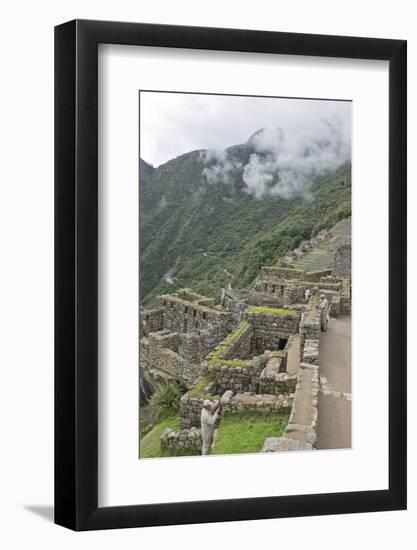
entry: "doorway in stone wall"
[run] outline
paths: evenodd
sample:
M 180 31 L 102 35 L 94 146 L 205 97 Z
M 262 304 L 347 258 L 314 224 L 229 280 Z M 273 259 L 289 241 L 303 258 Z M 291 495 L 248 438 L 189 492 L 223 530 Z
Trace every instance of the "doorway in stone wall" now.
M 278 350 L 284 350 L 285 347 L 287 343 L 288 339 L 284 338 L 280 338 L 279 341 L 278 346 Z

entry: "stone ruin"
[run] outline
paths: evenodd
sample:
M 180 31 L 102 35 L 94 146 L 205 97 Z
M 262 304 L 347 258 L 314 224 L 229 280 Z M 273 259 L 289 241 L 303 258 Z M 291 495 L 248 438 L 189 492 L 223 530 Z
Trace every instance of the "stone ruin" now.
M 168 429 L 161 435 L 161 447 L 176 450 L 186 449 L 197 454 L 201 451 L 200 419 L 202 404 L 205 399 L 221 399 L 224 416 L 237 412 L 256 411 L 289 418 L 283 437 L 266 439 L 262 452 L 315 449 L 317 441 L 317 410 L 319 382 L 320 311 L 318 307 L 320 294 L 325 294 L 330 304 L 330 314 L 333 318 L 350 312 L 350 255 L 345 251 L 337 251 L 334 260 L 334 268 L 311 272 L 281 267 L 263 267 L 251 290 L 222 289 L 220 305 L 215 305 L 213 300 L 186 289 L 158 297 L 158 308 L 140 311 L 140 362 L 141 378 L 152 390 L 168 380 L 179 380 L 189 391 L 180 399 L 180 427 L 177 431 Z M 307 301 L 304 296 L 307 289 L 311 292 Z

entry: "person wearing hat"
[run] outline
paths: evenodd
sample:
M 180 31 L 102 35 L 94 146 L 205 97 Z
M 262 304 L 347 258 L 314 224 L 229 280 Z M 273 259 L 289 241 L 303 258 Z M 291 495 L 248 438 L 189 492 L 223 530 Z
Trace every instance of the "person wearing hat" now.
M 221 405 L 219 401 L 214 403 L 207 398 L 203 403 L 203 407 L 201 413 L 201 421 L 202 443 L 202 455 L 208 455 L 211 453 L 211 449 L 213 441 L 213 437 L 215 428 L 215 424 L 218 418 L 221 414 Z
M 321 330 L 323 331 L 327 331 L 328 324 L 329 320 L 329 304 L 327 299 L 325 295 L 321 293 L 320 300 L 320 305 L 319 305 L 321 312 L 320 318 Z

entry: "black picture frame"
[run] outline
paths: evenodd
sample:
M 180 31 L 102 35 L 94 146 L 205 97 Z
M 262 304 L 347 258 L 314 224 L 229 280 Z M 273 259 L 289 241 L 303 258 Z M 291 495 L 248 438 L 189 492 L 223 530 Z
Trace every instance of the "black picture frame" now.
M 76 530 L 86 530 L 270 518 L 395 510 L 406 509 L 406 40 L 395 40 L 209 28 L 205 28 L 97 21 L 74 20 L 55 27 L 55 523 Z M 389 488 L 384 490 L 326 494 L 315 494 L 98 508 L 98 352 L 97 347 L 98 325 L 98 78 L 98 44 L 118 44 L 345 58 L 384 60 L 389 62 L 389 401 Z

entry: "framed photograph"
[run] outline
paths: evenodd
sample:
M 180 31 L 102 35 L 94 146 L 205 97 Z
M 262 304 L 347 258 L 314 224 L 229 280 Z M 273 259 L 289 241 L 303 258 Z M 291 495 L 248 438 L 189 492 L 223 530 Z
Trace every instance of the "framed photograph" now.
M 396 40 L 75 20 L 55 28 L 55 301 L 55 523 L 76 530 L 84 530 L 393 510 L 406 508 L 406 41 Z

